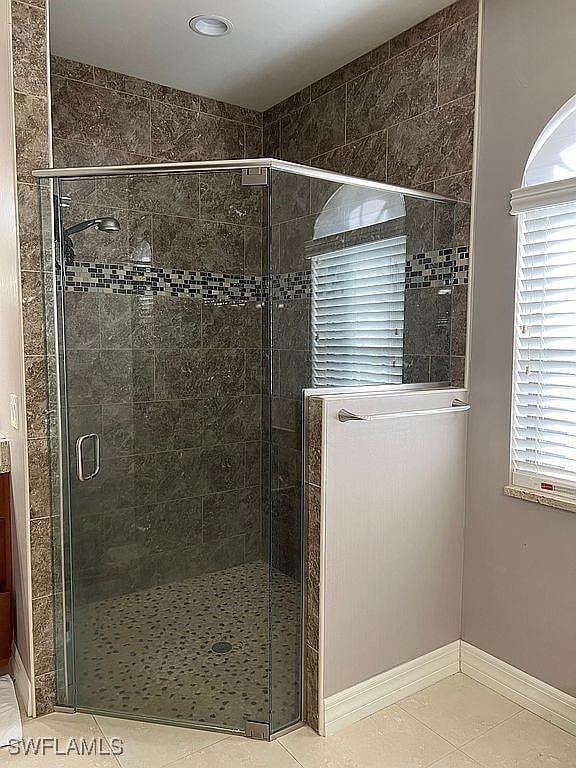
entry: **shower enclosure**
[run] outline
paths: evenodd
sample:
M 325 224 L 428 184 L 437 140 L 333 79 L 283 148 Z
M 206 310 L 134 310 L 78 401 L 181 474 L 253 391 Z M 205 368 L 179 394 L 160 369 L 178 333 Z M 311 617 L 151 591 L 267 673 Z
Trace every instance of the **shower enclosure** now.
M 38 171 L 42 211 L 47 341 L 53 352 L 48 384 L 52 414 L 50 437 L 52 477 L 57 704 L 83 711 L 238 732 L 266 739 L 301 721 L 303 620 L 302 401 L 304 389 L 330 387 L 370 387 L 431 380 L 431 366 L 406 365 L 414 338 L 437 340 L 450 334 L 450 287 L 458 256 L 453 248 L 454 204 L 444 198 L 276 161 L 259 160 Z M 425 283 L 431 270 L 445 280 L 447 302 L 439 289 L 433 312 L 406 297 L 409 284 Z

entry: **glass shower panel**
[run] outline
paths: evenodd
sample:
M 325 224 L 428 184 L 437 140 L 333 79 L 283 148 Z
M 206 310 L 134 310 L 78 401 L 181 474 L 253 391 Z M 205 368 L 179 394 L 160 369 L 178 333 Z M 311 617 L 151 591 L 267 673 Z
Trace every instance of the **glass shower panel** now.
M 452 202 L 426 199 L 405 195 L 407 251 L 404 304 L 403 380 L 405 384 L 425 383 L 449 383 L 451 379 L 451 357 L 453 350 L 451 344 L 453 289 L 458 275 L 459 261 L 462 257 L 455 245 L 456 206 Z
M 458 267 L 458 255 L 454 247 L 455 207 L 452 202 L 430 199 L 397 189 L 384 189 L 364 184 L 343 183 L 272 170 L 271 260 L 273 295 L 273 347 L 283 389 L 300 396 L 302 386 L 319 388 L 393 385 L 405 383 L 447 382 L 450 377 L 450 345 L 452 286 Z
M 53 548 L 52 568 L 54 597 L 53 606 L 53 622 L 55 686 L 59 693 L 59 703 L 64 706 L 74 706 L 72 634 L 68 629 L 71 610 L 70 573 L 66 566 L 69 560 L 69 536 L 68 517 L 63 515 L 63 509 L 69 506 L 69 466 L 66 429 L 66 391 L 64 378 L 62 349 L 64 332 L 62 307 L 63 295 L 60 276 L 54 265 L 59 263 L 59 248 L 55 237 L 54 200 L 53 189 L 58 182 L 42 178 L 39 183 L 39 199 L 40 233 L 45 338 L 47 357 L 46 385 L 48 406 L 46 424 L 49 441 L 49 478 Z
M 67 528 L 64 569 L 70 602 L 68 609 L 66 675 L 59 676 L 58 700 L 84 710 L 243 731 L 247 720 L 268 723 L 269 564 L 262 506 L 263 488 L 262 458 L 263 394 L 268 379 L 263 354 L 262 232 L 267 223 L 264 188 L 242 185 L 241 170 L 163 175 L 132 175 L 60 180 L 54 202 L 57 219 L 56 292 L 59 307 L 62 431 L 67 437 L 67 484 L 62 520 Z M 73 702 L 65 683 L 73 679 Z
M 272 377 L 270 441 L 271 465 L 270 525 L 271 537 L 271 719 L 273 731 L 299 718 L 300 695 L 287 695 L 301 675 L 301 635 L 302 551 L 303 525 L 302 474 L 303 390 L 310 388 L 341 388 L 398 385 L 396 384 L 449 380 L 451 297 L 454 225 L 454 204 L 364 184 L 340 182 L 274 169 L 270 173 L 270 280 Z M 317 638 L 318 607 L 308 603 L 304 632 L 306 645 Z M 307 681 L 314 680 L 319 648 L 308 645 L 304 657 L 312 667 L 304 674 Z M 307 551 L 307 575 L 317 579 L 318 562 L 313 552 Z

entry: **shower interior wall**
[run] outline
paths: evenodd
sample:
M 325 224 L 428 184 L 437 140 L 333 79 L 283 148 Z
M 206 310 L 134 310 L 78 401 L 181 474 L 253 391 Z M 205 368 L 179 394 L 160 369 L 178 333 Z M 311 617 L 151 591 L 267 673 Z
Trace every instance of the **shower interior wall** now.
M 84 526 L 78 531 L 86 546 L 85 570 L 76 576 L 84 582 L 87 601 L 111 592 L 131 590 L 185 571 L 219 569 L 265 557 L 266 525 L 261 513 L 262 365 L 262 308 L 257 300 L 245 306 L 230 300 L 207 302 L 194 298 L 65 292 L 65 305 L 71 388 L 68 399 L 71 407 L 70 443 L 79 435 L 94 431 L 102 435 L 103 466 L 98 487 L 73 486 L 73 495 L 90 497 L 82 501 Z M 261 187 L 242 187 L 240 171 L 233 173 L 61 181 L 64 226 L 107 213 L 121 221 L 120 233 L 103 233 L 91 229 L 74 236 L 76 261 L 90 264 L 131 265 L 257 278 L 262 275 L 264 202 Z M 261 154 L 261 115 L 249 110 L 52 56 L 52 104 L 55 165 L 68 166 L 151 163 L 181 159 L 226 159 Z M 93 547 L 94 535 L 103 525 L 110 539 L 97 538 L 101 546 Z M 107 370 L 109 381 L 103 384 L 94 373 Z M 138 377 L 129 392 L 125 388 L 132 373 Z M 106 499 L 107 512 L 97 502 Z
M 70 449 L 81 434 L 100 434 L 102 461 L 100 474 L 87 484 L 71 479 L 71 504 L 76 511 L 77 585 L 86 603 L 267 558 L 263 539 L 261 463 L 264 367 L 262 363 L 262 303 L 258 296 L 248 301 L 217 293 L 212 297 L 129 291 L 114 294 L 103 288 L 66 285 L 64 297 Z M 112 270 L 117 275 L 137 265 L 175 275 L 182 272 L 254 282 L 261 276 L 263 195 L 260 187 L 242 187 L 239 172 L 184 175 L 129 177 L 61 182 L 64 227 L 106 211 L 120 220 L 120 233 L 106 233 L 91 229 L 74 236 L 75 260 L 65 265 L 71 282 L 81 283 L 84 270 Z

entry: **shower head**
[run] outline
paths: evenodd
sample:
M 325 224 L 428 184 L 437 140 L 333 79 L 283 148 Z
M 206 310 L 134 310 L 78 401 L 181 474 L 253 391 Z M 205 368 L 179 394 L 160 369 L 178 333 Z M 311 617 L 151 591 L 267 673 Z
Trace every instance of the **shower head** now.
M 112 232 L 120 230 L 120 224 L 118 220 L 112 217 L 101 217 L 80 222 L 64 230 L 64 233 L 66 237 L 80 232 L 92 227 L 98 229 L 99 231 Z

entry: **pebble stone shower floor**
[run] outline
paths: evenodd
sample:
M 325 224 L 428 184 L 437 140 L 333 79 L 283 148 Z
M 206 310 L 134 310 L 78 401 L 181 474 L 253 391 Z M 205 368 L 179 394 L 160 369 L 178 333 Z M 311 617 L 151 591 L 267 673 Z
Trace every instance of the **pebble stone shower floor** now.
M 272 670 L 273 689 L 272 704 L 274 722 L 290 722 L 294 719 L 295 681 L 299 681 L 300 607 L 300 587 L 293 579 L 277 571 L 272 574 L 273 592 L 269 616 L 268 564 L 257 562 L 93 603 L 77 608 L 77 665 L 78 707 L 99 712 L 243 730 L 246 720 L 268 721 L 270 671 L 268 629 L 271 620 Z M 212 650 L 215 643 L 229 643 L 233 648 L 223 653 Z

